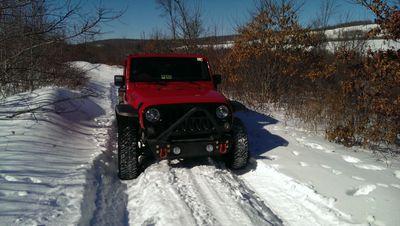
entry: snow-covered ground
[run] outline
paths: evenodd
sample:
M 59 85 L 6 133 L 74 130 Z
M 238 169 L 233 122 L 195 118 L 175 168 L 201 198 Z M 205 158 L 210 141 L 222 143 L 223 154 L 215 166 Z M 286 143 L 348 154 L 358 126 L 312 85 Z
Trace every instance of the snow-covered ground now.
M 257 166 L 255 170 L 241 176 L 261 197 L 265 197 L 265 202 L 273 211 L 293 225 L 316 225 L 341 225 L 345 223 L 362 223 L 374 225 L 400 225 L 400 215 L 398 211 L 400 205 L 400 178 L 398 177 L 400 164 L 398 160 L 383 161 L 382 157 L 356 148 L 350 149 L 337 144 L 327 142 L 322 136 L 298 127 L 295 122 L 288 122 L 276 121 L 284 118 L 281 114 L 275 113 L 273 118 L 254 111 L 241 112 L 239 116 L 248 127 L 253 158 Z M 264 179 L 265 183 L 253 183 L 256 181 L 260 182 Z M 310 222 L 311 218 L 315 223 Z M 297 200 L 298 202 L 288 201 Z
M 332 29 L 325 30 L 324 32 L 328 40 L 325 44 L 325 48 L 330 52 L 334 52 L 340 47 L 344 46 L 358 48 L 363 51 L 372 50 L 372 51 L 385 50 L 391 49 L 398 50 L 400 49 L 400 42 L 392 40 L 386 40 L 382 38 L 382 35 L 378 35 L 378 38 L 373 39 L 363 40 L 371 29 L 375 29 L 379 26 L 376 24 L 369 24 L 367 25 L 360 25 L 344 27 Z M 231 40 L 224 43 L 217 44 L 211 45 L 200 45 L 197 47 L 203 48 L 226 49 L 233 48 L 235 42 Z M 339 39 L 349 39 L 348 41 L 338 40 Z M 180 47 L 176 49 L 184 49 L 184 47 Z M 350 40 L 353 38 L 355 40 Z
M 245 170 L 234 172 L 227 170 L 223 163 L 208 159 L 196 161 L 170 162 L 164 161 L 150 165 L 136 180 L 120 182 L 116 175 L 115 145 L 116 139 L 113 109 L 115 99 L 115 89 L 112 84 L 114 74 L 121 74 L 121 68 L 77 62 L 78 67 L 93 70 L 88 71 L 90 81 L 87 88 L 80 92 L 54 87 L 46 88 L 10 97 L 0 105 L 0 225 L 243 225 L 400 225 L 400 164 L 398 160 L 384 161 L 371 153 L 357 149 L 351 149 L 325 141 L 322 135 L 301 128 L 291 121 L 284 122 L 282 114 L 275 113 L 271 116 L 250 110 L 237 113 L 248 129 L 252 159 Z M 15 110 L 36 109 L 35 113 L 26 113 L 10 118 Z
M 368 24 L 366 25 L 359 25 L 344 27 L 331 29 L 325 30 L 325 34 L 328 39 L 333 39 L 344 38 L 349 32 L 352 33 L 356 32 L 361 35 L 365 35 L 370 31 L 379 27 L 378 24 Z
M 343 41 L 330 41 L 325 44 L 325 48 L 329 51 L 331 52 L 335 52 L 339 47 L 344 47 L 342 46 L 350 47 L 358 49 L 358 48 L 366 53 L 368 50 L 375 51 L 392 49 L 395 50 L 399 50 L 400 48 L 400 42 L 397 42 L 393 40 L 376 39 L 372 39 L 370 40 L 365 40 Z

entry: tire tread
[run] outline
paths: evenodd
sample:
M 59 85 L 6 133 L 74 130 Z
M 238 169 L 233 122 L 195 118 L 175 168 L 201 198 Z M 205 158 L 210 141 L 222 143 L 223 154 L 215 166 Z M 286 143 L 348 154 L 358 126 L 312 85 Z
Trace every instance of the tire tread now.
M 240 119 L 236 118 L 234 118 L 232 130 L 233 140 L 233 146 L 231 149 L 229 154 L 228 154 L 226 163 L 228 168 L 234 169 L 234 170 L 243 168 L 247 165 L 249 158 L 248 138 L 246 129 Z
M 125 118 L 121 117 L 118 121 L 118 175 L 121 180 L 128 180 L 137 178 L 140 173 L 140 170 L 138 162 L 138 148 L 137 144 L 138 140 L 137 134 L 137 130 L 133 119 Z

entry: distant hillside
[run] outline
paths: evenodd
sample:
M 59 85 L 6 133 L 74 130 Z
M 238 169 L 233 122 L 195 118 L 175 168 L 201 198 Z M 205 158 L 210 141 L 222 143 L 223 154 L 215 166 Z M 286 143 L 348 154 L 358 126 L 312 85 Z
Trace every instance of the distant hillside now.
M 144 45 L 148 43 L 157 40 L 149 39 L 106 39 L 102 40 L 98 40 L 87 43 L 87 45 L 104 46 L 118 46 L 123 45 L 128 47 Z M 222 36 L 210 36 L 199 38 L 197 41 L 199 45 L 214 44 L 223 44 L 230 41 L 232 41 L 239 35 L 226 35 Z M 372 21 L 368 20 L 361 21 L 354 21 L 350 22 L 342 23 L 321 28 L 314 29 L 314 31 L 329 30 L 358 26 L 365 25 L 371 25 L 376 24 Z M 178 42 L 179 44 L 179 39 Z
M 121 64 L 126 55 L 141 52 L 151 52 L 155 49 L 161 52 L 168 52 L 184 48 L 184 42 L 181 40 L 165 40 L 143 39 L 105 39 L 79 44 L 72 45 L 70 49 L 71 53 L 71 60 L 85 60 L 94 63 Z M 324 31 L 328 42 L 339 42 L 346 41 L 371 39 L 366 36 L 367 32 L 377 26 L 377 25 L 371 21 L 352 21 L 354 22 L 343 23 L 323 28 L 314 29 L 313 31 Z M 238 35 L 228 35 L 224 36 L 212 36 L 199 38 L 197 41 L 198 46 L 203 48 L 212 47 L 215 49 L 222 49 L 231 48 Z M 377 37 L 373 39 L 381 39 Z
M 149 39 L 106 39 L 102 40 L 98 40 L 86 43 L 84 44 L 87 45 L 92 45 L 100 47 L 107 46 L 118 46 L 123 45 L 129 47 L 136 47 L 148 44 L 149 43 L 156 41 L 160 41 L 161 40 Z M 224 36 L 210 36 L 204 37 L 197 39 L 197 43 L 200 45 L 207 44 L 215 44 L 224 43 L 229 41 L 233 41 L 237 36 L 238 35 L 226 35 Z M 176 39 L 176 43 L 179 45 L 183 41 L 177 40 Z M 173 41 L 171 40 L 163 40 L 166 41 Z
M 164 40 L 142 39 L 104 39 L 106 40 L 101 40 L 71 45 L 69 49 L 71 61 L 78 60 L 83 60 L 95 63 L 117 64 L 121 64 L 126 55 L 141 52 L 150 52 L 156 50 L 164 52 L 170 52 L 179 47 L 184 45 L 183 40 Z M 231 41 L 235 39 L 236 35 L 229 35 L 225 36 L 213 36 L 200 38 L 196 41 L 200 45 L 210 45 L 223 44 Z

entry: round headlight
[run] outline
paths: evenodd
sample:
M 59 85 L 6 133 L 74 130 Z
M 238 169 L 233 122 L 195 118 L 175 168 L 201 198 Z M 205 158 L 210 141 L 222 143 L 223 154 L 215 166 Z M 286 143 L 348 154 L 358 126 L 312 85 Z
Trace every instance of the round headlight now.
M 152 108 L 148 109 L 145 113 L 145 117 L 148 121 L 153 123 L 159 121 L 160 119 L 160 112 L 155 108 Z
M 224 106 L 226 105 L 223 105 L 219 106 L 216 110 L 216 116 L 221 119 L 225 118 L 229 115 L 229 111 L 228 107 Z

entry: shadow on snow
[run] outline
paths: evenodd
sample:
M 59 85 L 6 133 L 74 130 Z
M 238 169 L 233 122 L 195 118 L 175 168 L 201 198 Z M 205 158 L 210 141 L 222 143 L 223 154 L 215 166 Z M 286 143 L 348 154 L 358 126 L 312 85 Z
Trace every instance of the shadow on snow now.
M 266 156 L 264 154 L 278 147 L 288 145 L 288 141 L 281 137 L 277 135 L 270 133 L 265 127 L 269 125 L 277 124 L 279 121 L 271 117 L 261 113 L 247 109 L 244 105 L 234 106 L 239 111 L 235 113 L 235 116 L 241 119 L 247 129 L 249 142 L 250 156 L 251 158 L 248 165 L 245 169 L 239 170 L 233 170 L 237 174 L 243 174 L 249 171 L 256 169 L 257 165 L 256 159 L 270 159 Z M 171 166 L 176 167 L 191 168 L 195 166 L 202 165 L 215 165 L 215 162 L 209 161 L 205 158 L 206 159 L 190 159 L 182 161 L 176 164 L 171 164 Z M 216 166 L 220 168 L 220 164 L 217 163 Z

